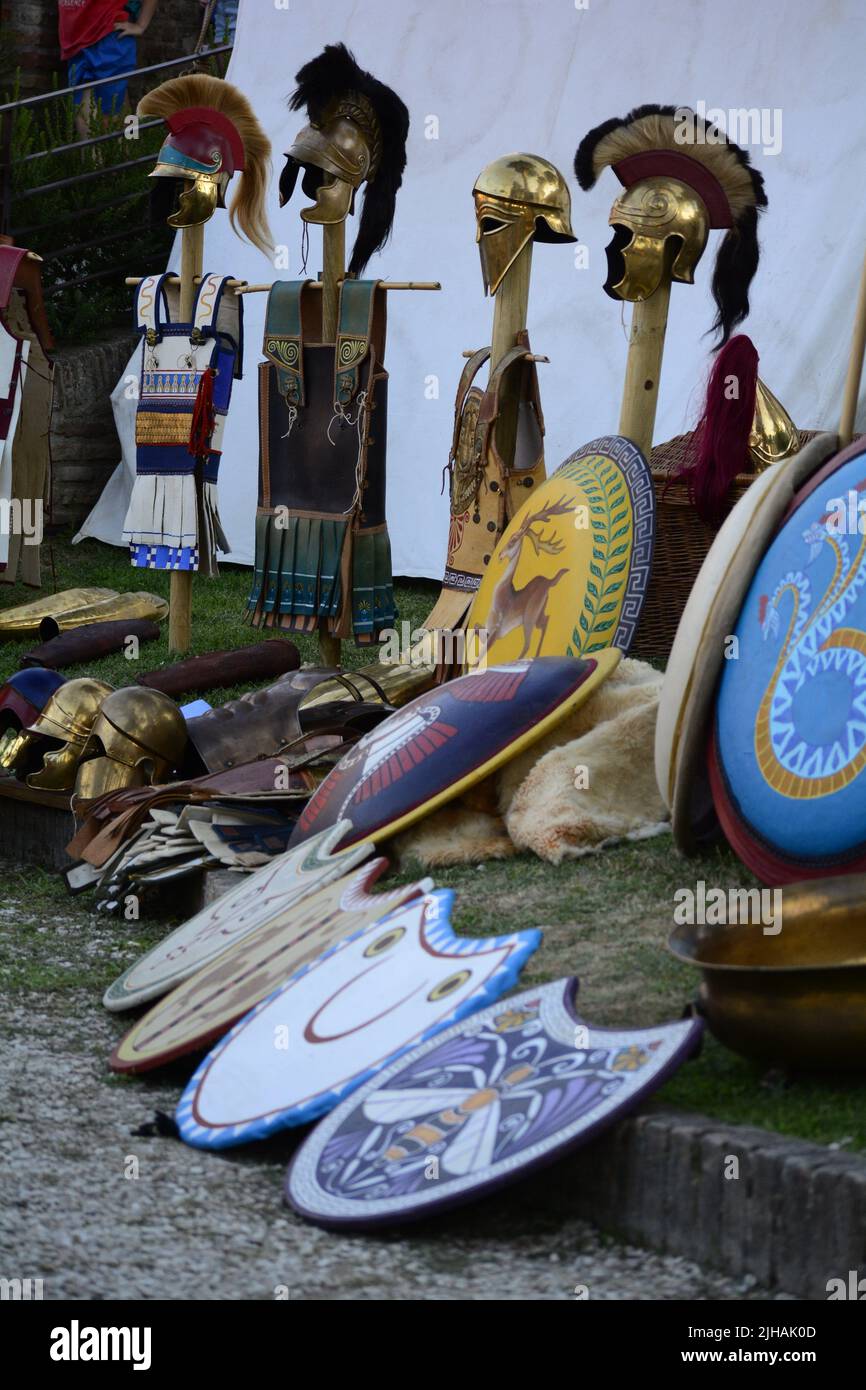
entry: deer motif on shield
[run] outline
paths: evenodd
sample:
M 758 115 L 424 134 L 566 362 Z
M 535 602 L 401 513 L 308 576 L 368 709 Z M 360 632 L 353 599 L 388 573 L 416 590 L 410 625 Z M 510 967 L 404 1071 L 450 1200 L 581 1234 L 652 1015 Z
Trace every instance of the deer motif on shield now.
M 532 545 L 536 554 L 558 555 L 564 548 L 564 542 L 543 534 L 544 525 L 555 517 L 573 514 L 573 505 L 564 497 L 559 501 L 531 512 L 521 524 L 496 552 L 494 562 L 504 563 L 505 567 L 495 586 L 486 625 L 488 647 L 518 627 L 523 628 L 523 645 L 516 659 L 528 656 L 533 634 L 537 630 L 539 634 L 536 656 L 540 653 L 548 623 L 547 604 L 550 592 L 568 572 L 568 567 L 561 568 L 551 577 L 535 575 L 519 589 L 513 584 L 524 541 Z

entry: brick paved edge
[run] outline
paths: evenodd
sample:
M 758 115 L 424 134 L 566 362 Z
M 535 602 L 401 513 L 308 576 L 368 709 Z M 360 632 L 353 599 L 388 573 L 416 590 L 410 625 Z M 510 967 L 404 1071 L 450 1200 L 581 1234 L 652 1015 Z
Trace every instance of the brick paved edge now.
M 561 1164 L 556 1200 L 568 1210 L 625 1239 L 664 1253 L 687 1257 L 736 1277 L 752 1276 L 761 1286 L 807 1299 L 826 1300 L 828 1279 L 847 1280 L 851 1269 L 866 1277 L 866 1159 L 756 1128 L 726 1125 L 709 1117 L 659 1108 L 644 1109 Z M 737 1159 L 738 1177 L 725 1177 L 735 1168 L 729 1159 Z

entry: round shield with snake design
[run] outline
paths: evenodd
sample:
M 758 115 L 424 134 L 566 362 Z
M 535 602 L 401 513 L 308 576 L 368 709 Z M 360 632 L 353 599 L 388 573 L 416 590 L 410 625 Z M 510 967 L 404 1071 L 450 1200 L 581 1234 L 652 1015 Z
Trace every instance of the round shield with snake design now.
M 797 494 L 757 570 L 734 630 L 717 700 L 709 766 L 714 802 L 726 835 L 741 858 L 763 880 L 774 884 L 866 868 L 866 442 L 860 439 L 824 466 Z

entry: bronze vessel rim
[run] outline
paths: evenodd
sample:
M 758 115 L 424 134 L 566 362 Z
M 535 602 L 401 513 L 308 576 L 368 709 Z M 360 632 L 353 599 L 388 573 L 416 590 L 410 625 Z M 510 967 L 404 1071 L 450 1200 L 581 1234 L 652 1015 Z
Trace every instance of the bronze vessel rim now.
M 743 975 L 750 974 L 767 976 L 774 975 L 812 975 L 847 970 L 866 969 L 866 940 L 857 947 L 852 941 L 852 949 L 857 953 L 838 960 L 802 960 L 777 964 L 737 961 L 716 961 L 703 958 L 700 952 L 701 943 L 692 928 L 679 927 L 672 931 L 666 944 L 668 952 L 682 962 L 703 971 Z M 728 924 L 708 934 L 705 940 L 716 939 L 721 932 L 732 930 Z

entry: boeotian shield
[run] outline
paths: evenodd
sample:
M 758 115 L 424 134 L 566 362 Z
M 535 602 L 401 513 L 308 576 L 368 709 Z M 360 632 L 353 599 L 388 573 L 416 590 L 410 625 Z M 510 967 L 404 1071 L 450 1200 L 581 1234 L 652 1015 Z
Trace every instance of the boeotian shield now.
M 371 846 L 360 847 L 347 854 L 335 848 L 348 827 L 335 825 L 326 832 L 276 858 L 241 880 L 238 885 L 171 933 L 124 972 L 108 989 L 102 1003 L 113 1012 L 135 1007 L 168 992 L 260 925 L 272 920 L 278 912 L 286 912 L 322 886 L 347 873 L 371 854 Z
M 384 917 L 404 903 L 433 888 L 429 878 L 375 895 L 368 890 L 389 864 L 381 857 L 330 883 L 262 923 L 156 1003 L 119 1043 L 109 1063 L 115 1071 L 144 1071 L 193 1051 L 200 1050 L 227 1032 L 231 1025 L 303 967 L 310 965 L 335 944 Z
M 317 788 L 296 825 L 291 843 L 295 844 L 345 817 L 352 825 L 339 841 L 343 846 L 392 836 L 471 787 L 544 735 L 593 692 L 620 661 L 620 651 L 610 648 L 589 659 L 543 657 L 470 672 L 410 702 L 358 741 Z
M 456 937 L 449 922 L 452 893 L 441 889 L 411 902 L 343 942 L 299 972 L 243 1018 L 201 1064 L 182 1097 L 175 1116 L 183 1139 L 196 1147 L 221 1148 L 263 1138 L 283 1128 L 311 1122 L 401 1052 L 491 1002 L 514 985 L 525 960 L 540 945 L 541 933 L 535 929 L 491 938 Z
M 324 1226 L 365 1228 L 408 1221 L 478 1198 L 547 1164 L 599 1134 L 660 1086 L 697 1048 L 703 1027 L 699 1021 L 676 1022 L 643 1029 L 600 1029 L 582 1022 L 573 1007 L 578 983 L 573 977 L 528 990 L 467 1018 L 386 1066 L 330 1113 L 297 1151 L 285 1182 L 288 1200 L 304 1216 Z
M 649 580 L 655 529 L 655 500 L 651 474 L 641 451 L 628 438 L 609 436 L 592 441 L 569 457 L 546 482 L 537 488 L 509 524 L 488 565 L 468 617 L 467 630 L 476 629 L 481 637 L 475 642 L 467 632 L 467 669 L 477 665 L 482 655 L 489 666 L 534 656 L 590 656 L 613 645 L 626 653 L 633 639 Z
M 797 494 L 758 567 L 736 624 L 737 659 L 725 663 L 716 704 L 710 772 L 714 800 L 724 832 L 741 859 L 764 881 L 774 884 L 866 869 L 866 442 L 860 439 L 822 467 Z

